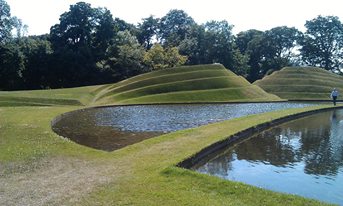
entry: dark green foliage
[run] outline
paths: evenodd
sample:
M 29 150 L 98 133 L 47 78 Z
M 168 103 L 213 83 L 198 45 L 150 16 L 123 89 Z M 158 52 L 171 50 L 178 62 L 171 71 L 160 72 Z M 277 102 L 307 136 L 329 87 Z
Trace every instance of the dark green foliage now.
M 249 30 L 238 34 L 236 40 L 236 45 L 239 50 L 245 54 L 248 59 L 248 63 L 249 67 L 247 76 L 248 80 L 252 82 L 263 77 L 268 72 L 274 71 L 286 66 L 292 65 L 296 61 L 296 57 L 294 53 L 294 50 L 302 36 L 301 32 L 294 28 L 282 26 L 283 27 L 276 27 L 264 32 L 256 30 Z
M 307 31 L 304 35 L 296 29 L 283 26 L 273 28 L 267 31 L 250 30 L 241 32 L 235 36 L 231 33 L 233 26 L 226 21 L 209 21 L 199 26 L 185 11 L 174 9 L 161 18 L 150 16 L 137 25 L 130 24 L 121 19 L 113 17 L 110 11 L 105 8 L 93 8 L 90 4 L 83 2 L 76 3 L 60 16 L 59 23 L 51 27 L 50 34 L 39 36 L 25 36 L 26 27 L 19 18 L 11 16 L 9 7 L 5 0 L 0 0 L 0 90 L 31 89 L 70 87 L 95 84 L 111 83 L 159 68 L 173 67 L 184 64 L 193 65 L 219 63 L 252 82 L 285 66 L 300 65 L 309 65 L 322 67 L 339 73 L 343 60 L 343 27 L 338 18 L 333 16 L 321 17 L 306 22 Z M 160 49 L 153 48 L 154 43 L 160 45 Z
M 0 72 L 0 90 L 3 89 L 19 89 L 22 84 L 22 74 L 24 67 L 24 58 L 17 45 L 9 43 L 5 45 L 0 45 L 0 63 L 1 67 Z
M 138 25 L 139 32 L 137 37 L 140 44 L 142 44 L 146 49 L 150 49 L 151 48 L 153 44 L 152 42 L 154 37 L 156 37 L 158 30 L 158 25 L 159 19 L 157 19 L 152 16 L 151 16 L 147 18 L 144 18 L 142 23 Z
M 307 29 L 303 40 L 301 43 L 302 48 L 301 51 L 303 61 L 312 66 L 316 66 L 324 68 L 327 70 L 337 71 L 340 72 L 339 67 L 342 66 L 343 60 L 342 58 L 343 54 L 343 26 L 338 17 L 332 16 L 319 16 L 312 20 L 306 22 L 305 26 Z
M 102 8 L 92 8 L 88 3 L 80 2 L 71 6 L 69 11 L 61 15 L 60 23 L 52 27 L 50 32 L 51 40 L 54 52 L 52 56 L 52 61 L 50 65 L 54 75 L 52 87 L 68 87 L 109 82 L 116 80 L 112 71 L 105 71 L 97 66 L 97 62 L 103 61 L 113 57 L 108 55 L 108 49 L 115 43 L 116 33 L 122 29 L 129 28 L 129 25 L 119 19 L 113 20 L 112 16 L 109 10 Z M 118 51 L 115 55 L 119 55 Z
M 174 9 L 176 10 L 170 10 L 165 16 L 161 18 L 160 23 L 159 34 L 160 40 L 163 45 L 171 47 L 179 45 L 181 41 L 185 39 L 189 33 L 193 25 L 195 25 L 195 21 L 186 13 L 182 10 L 178 10 Z
M 25 37 L 20 39 L 19 46 L 24 58 L 24 64 L 25 68 L 22 73 L 22 77 L 25 89 L 41 89 L 46 88 L 50 86 L 50 82 L 53 78 L 50 70 L 48 70 L 49 66 L 49 61 L 51 57 L 52 52 L 51 45 L 46 36 L 34 36 L 30 37 Z

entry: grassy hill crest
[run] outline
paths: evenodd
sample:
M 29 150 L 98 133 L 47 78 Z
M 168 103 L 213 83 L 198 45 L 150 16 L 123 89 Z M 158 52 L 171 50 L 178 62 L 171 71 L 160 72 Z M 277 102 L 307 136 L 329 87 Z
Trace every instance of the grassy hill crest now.
M 228 70 L 223 66 L 218 64 L 208 65 L 184 66 L 157 71 L 144 74 L 128 79 L 108 87 L 101 94 L 95 102 L 99 104 L 109 104 L 113 103 L 124 104 L 141 104 L 164 103 L 175 103 L 214 102 L 265 101 L 270 101 L 281 100 L 277 97 L 267 93 L 257 86 L 251 84 L 242 77 L 236 75 L 232 72 Z
M 113 84 L 91 86 L 72 88 L 44 90 L 18 91 L 8 92 L 0 91 L 0 106 L 23 106 L 66 105 L 82 106 L 128 104 L 143 104 L 166 103 L 195 103 L 218 102 L 249 102 L 272 101 L 278 101 L 281 99 L 276 96 L 266 92 L 258 86 L 251 84 L 242 77 L 238 76 L 220 64 L 211 64 L 207 65 L 184 66 L 145 73 Z
M 266 77 L 253 83 L 255 85 L 259 86 L 267 92 L 274 94 L 284 99 L 295 100 L 330 100 L 330 94 L 333 88 L 337 88 L 339 91 L 343 92 L 343 77 L 320 68 L 310 67 L 286 67 L 278 71 L 277 71 Z

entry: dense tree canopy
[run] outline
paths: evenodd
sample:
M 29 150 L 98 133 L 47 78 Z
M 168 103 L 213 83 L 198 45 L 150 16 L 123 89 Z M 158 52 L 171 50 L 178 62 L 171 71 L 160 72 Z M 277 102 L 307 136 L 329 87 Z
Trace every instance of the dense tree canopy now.
M 0 90 L 54 88 L 67 87 L 115 82 L 148 71 L 187 64 L 203 64 L 220 63 L 237 74 L 245 77 L 252 82 L 276 70 L 289 65 L 300 65 L 319 66 L 331 71 L 340 72 L 343 65 L 343 26 L 337 16 L 320 16 L 305 23 L 306 32 L 302 33 L 293 27 L 279 26 L 266 31 L 251 30 L 243 31 L 234 36 L 232 32 L 233 25 L 226 21 L 209 21 L 203 24 L 198 24 L 185 11 L 175 9 L 171 10 L 164 16 L 160 18 L 149 16 L 136 25 L 130 24 L 119 18 L 114 18 L 109 10 L 105 8 L 93 8 L 89 3 L 79 2 L 70 6 L 69 10 L 60 15 L 59 23 L 52 26 L 49 34 L 38 36 L 26 36 L 26 27 L 21 19 L 11 16 L 9 5 L 4 0 L 0 0 Z
M 327 70 L 340 71 L 339 68 L 341 68 L 343 63 L 343 26 L 338 17 L 330 16 L 325 17 L 319 16 L 312 20 L 306 22 L 305 26 L 308 30 L 305 32 L 305 36 L 301 44 L 302 48 L 301 49 L 302 57 L 304 62 L 310 65 L 321 67 L 327 69 Z

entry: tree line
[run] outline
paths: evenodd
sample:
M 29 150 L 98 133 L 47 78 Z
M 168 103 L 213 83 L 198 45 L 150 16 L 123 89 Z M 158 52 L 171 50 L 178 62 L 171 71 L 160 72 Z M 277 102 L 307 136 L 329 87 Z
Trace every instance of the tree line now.
M 253 29 L 241 32 L 236 35 L 232 33 L 233 26 L 226 21 L 209 21 L 203 24 L 198 24 L 183 10 L 170 10 L 165 16 L 158 18 L 151 16 L 145 18 L 137 25 L 130 24 L 119 18 L 114 18 L 109 10 L 105 8 L 94 8 L 88 3 L 80 2 L 70 6 L 69 10 L 60 15 L 59 23 L 51 27 L 49 34 L 34 36 L 25 35 L 26 27 L 20 19 L 11 16 L 9 5 L 4 0 L 0 0 L 0 90 L 33 89 L 70 87 L 97 84 L 111 83 L 146 72 L 185 64 L 189 65 L 219 63 L 252 82 L 268 74 L 285 66 L 297 66 L 301 65 L 321 67 L 340 74 L 343 63 L 343 26 L 338 17 L 334 16 L 319 16 L 305 23 L 306 30 L 304 33 L 293 27 L 279 26 L 266 31 L 261 31 Z

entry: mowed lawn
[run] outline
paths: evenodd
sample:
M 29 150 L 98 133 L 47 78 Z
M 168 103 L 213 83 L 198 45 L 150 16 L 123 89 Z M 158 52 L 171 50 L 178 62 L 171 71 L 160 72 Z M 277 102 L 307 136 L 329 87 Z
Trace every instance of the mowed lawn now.
M 98 95 L 96 103 L 99 104 L 143 104 L 176 103 L 193 103 L 216 102 L 249 102 L 272 101 L 282 101 L 279 97 L 266 92 L 258 86 L 250 84 L 248 81 L 228 70 L 223 65 L 214 64 L 210 65 L 185 66 L 157 71 L 152 72 L 134 77 L 112 85 L 106 88 Z

